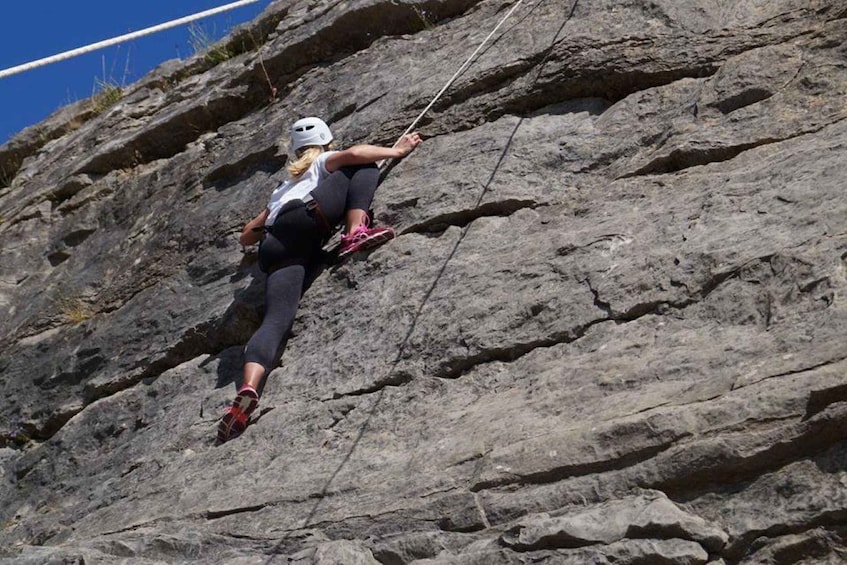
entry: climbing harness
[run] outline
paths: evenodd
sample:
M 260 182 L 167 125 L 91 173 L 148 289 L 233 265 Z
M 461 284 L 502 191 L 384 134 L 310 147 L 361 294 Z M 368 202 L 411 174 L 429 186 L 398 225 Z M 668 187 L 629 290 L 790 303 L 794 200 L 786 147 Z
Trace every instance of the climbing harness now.
M 185 24 L 259 1 L 260 0 L 241 0 L 236 2 L 157 25 L 78 48 L 24 64 L 16 66 L 0 71 L 0 78 L 3 78 L 74 57 L 124 42 Z
M 309 193 L 301 199 L 297 199 L 287 202 L 279 212 L 278 216 L 289 210 L 302 206 L 305 207 L 306 213 L 314 219 L 321 230 L 325 240 L 329 239 L 334 231 L 327 218 L 316 199 Z M 273 233 L 273 226 L 262 225 L 252 229 L 253 232 L 260 232 Z

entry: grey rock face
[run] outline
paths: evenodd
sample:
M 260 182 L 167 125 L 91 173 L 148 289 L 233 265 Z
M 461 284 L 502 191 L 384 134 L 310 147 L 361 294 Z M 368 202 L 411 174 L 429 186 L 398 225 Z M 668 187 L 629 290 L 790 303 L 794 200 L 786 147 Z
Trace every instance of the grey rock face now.
M 343 143 L 393 143 L 505 14 L 505 4 L 447 0 L 422 3 L 367 1 L 277 3 L 225 40 L 234 56 L 219 65 L 202 56 L 164 64 L 104 110 L 86 102 L 67 108 L 0 147 L 0 376 L 5 399 L 0 450 L 0 563 L 293 563 L 472 564 L 553 563 L 678 564 L 839 563 L 847 552 L 847 347 L 847 205 L 846 8 L 839 1 L 677 2 L 536 1 L 519 8 L 420 123 L 425 145 L 389 171 L 374 203 L 377 219 L 398 229 L 395 242 L 322 271 L 306 293 L 280 365 L 269 376 L 258 411 L 242 438 L 215 446 L 214 428 L 240 378 L 243 346 L 261 319 L 263 277 L 236 237 L 284 175 L 286 129 L 297 116 L 322 115 Z
M 535 515 L 525 521 L 521 521 L 500 538 L 501 544 L 524 551 L 547 547 L 580 547 L 599 543 L 608 544 L 625 539 L 637 539 L 644 536 L 650 539 L 677 538 L 695 541 L 712 552 L 719 552 L 727 540 L 727 534 L 708 526 L 701 517 L 687 515 L 660 493 L 639 496 L 633 499 L 622 499 L 611 501 L 588 510 L 570 509 L 560 516 Z

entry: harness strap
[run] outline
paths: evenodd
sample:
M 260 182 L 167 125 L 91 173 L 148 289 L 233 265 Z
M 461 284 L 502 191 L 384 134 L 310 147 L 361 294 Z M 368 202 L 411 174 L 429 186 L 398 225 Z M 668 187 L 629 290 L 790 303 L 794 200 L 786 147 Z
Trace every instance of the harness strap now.
M 332 227 L 329 223 L 318 202 L 310 193 L 303 199 L 306 210 L 308 214 L 315 218 L 324 235 L 325 239 L 329 239 L 332 233 Z
M 308 215 L 312 216 L 316 221 L 323 234 L 325 239 L 329 239 L 332 234 L 332 227 L 326 217 L 317 201 L 310 193 L 298 201 L 303 204 Z M 263 225 L 252 229 L 253 233 L 263 231 L 267 233 L 272 233 L 273 226 Z M 281 214 L 288 209 L 284 206 L 280 213 Z M 290 203 L 298 202 L 297 200 Z

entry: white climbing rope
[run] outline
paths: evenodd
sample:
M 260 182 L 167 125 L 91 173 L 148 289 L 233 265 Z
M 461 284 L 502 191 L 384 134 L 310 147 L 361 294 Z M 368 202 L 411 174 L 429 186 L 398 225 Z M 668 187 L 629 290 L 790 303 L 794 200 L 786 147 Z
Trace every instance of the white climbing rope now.
M 393 147 L 397 145 L 402 137 L 410 133 L 417 124 L 460 75 L 469 67 L 473 60 L 491 38 L 512 14 L 521 4 L 524 0 L 518 0 L 514 5 L 497 24 L 494 28 L 471 55 L 441 89 L 432 100 L 417 117 L 395 143 Z
M 157 25 L 78 48 L 24 64 L 16 66 L 0 71 L 0 79 L 77 56 L 161 31 L 182 25 L 243 6 L 257 2 L 260 0 L 241 0 L 229 4 Z

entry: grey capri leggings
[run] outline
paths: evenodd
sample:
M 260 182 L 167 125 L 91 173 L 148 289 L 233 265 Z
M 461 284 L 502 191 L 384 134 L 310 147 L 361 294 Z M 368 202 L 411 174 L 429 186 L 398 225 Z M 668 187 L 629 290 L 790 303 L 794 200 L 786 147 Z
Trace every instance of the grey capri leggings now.
M 259 246 L 259 267 L 268 275 L 265 284 L 265 312 L 261 326 L 251 337 L 245 349 L 245 362 L 259 363 L 267 374 L 281 354 L 280 346 L 291 329 L 304 288 L 307 273 L 320 265 L 325 236 L 318 221 L 309 213 L 300 201 L 283 207 L 270 230 Z M 379 169 L 372 164 L 352 167 L 344 167 L 325 178 L 311 193 L 331 227 L 341 222 L 346 211 L 353 209 L 369 210 L 378 184 Z

